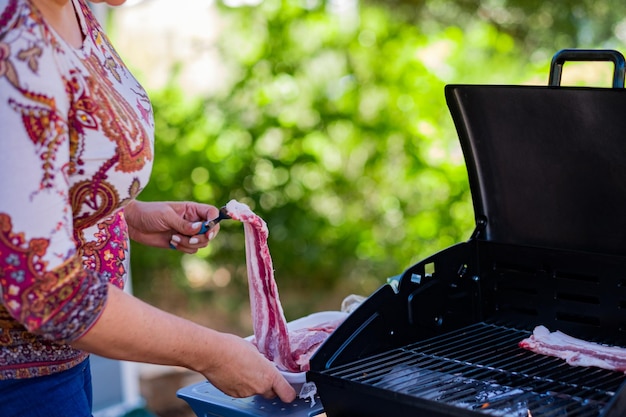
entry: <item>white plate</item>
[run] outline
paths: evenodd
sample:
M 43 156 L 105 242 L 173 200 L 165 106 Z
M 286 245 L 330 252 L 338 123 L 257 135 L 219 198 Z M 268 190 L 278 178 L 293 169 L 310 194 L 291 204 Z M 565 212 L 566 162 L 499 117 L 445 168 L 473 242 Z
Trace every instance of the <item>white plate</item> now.
M 306 328 L 348 317 L 348 313 L 339 311 L 324 311 L 322 312 L 313 313 L 309 315 L 292 321 L 287 323 L 287 326 L 290 331 Z M 292 372 L 280 371 L 287 381 L 296 388 L 300 386 L 306 382 L 306 372 Z M 249 336 L 246 340 L 251 340 L 254 336 Z

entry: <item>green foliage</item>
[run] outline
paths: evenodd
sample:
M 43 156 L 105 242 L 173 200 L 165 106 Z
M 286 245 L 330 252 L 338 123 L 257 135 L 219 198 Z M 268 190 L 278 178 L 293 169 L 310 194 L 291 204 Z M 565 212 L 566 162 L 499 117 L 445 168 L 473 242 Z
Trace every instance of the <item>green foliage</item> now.
M 626 36 L 624 16 L 620 12 L 623 8 L 623 0 L 562 0 L 558 1 L 522 0 L 457 0 L 453 1 L 433 0 L 361 0 L 368 4 L 378 4 L 395 11 L 397 17 L 413 24 L 438 29 L 443 26 L 456 25 L 464 26 L 469 22 L 482 22 L 511 37 L 530 59 L 539 61 L 550 57 L 555 51 L 565 48 L 620 48 Z
M 549 58 L 537 65 L 525 60 L 514 39 L 481 19 L 461 26 L 411 25 L 380 6 L 363 5 L 356 16 L 329 13 L 323 6 L 292 1 L 266 0 L 257 7 L 221 8 L 225 28 L 220 50 L 230 73 L 222 91 L 210 97 L 186 97 L 176 86 L 175 75 L 169 87 L 151 94 L 156 118 L 156 156 L 152 181 L 140 197 L 146 200 L 172 199 L 201 201 L 220 206 L 233 198 L 246 203 L 268 223 L 272 256 L 281 294 L 301 294 L 283 298 L 287 315 L 293 317 L 309 312 L 332 292 L 367 294 L 421 258 L 468 238 L 475 224 L 463 158 L 443 96 L 445 83 L 518 83 L 540 72 L 546 83 Z M 150 291 L 149 281 L 166 271 L 183 287 L 206 298 L 220 299 L 225 310 L 233 310 L 247 298 L 243 233 L 240 223 L 223 222 L 217 239 L 191 259 L 173 251 L 165 253 L 133 245 L 134 282 L 139 293 Z M 193 275 L 192 266 L 204 274 L 206 279 L 185 279 L 183 271 Z

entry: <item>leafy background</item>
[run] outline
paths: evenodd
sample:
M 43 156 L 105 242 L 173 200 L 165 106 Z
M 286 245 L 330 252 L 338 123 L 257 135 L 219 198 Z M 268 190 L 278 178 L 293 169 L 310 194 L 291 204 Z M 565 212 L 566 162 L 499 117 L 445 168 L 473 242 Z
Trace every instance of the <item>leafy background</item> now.
M 156 117 L 156 155 L 152 181 L 139 198 L 146 200 L 194 200 L 221 206 L 233 198 L 246 203 L 266 221 L 270 232 L 269 243 L 284 310 L 288 320 L 316 311 L 339 308 L 342 299 L 349 294 L 367 295 L 418 260 L 470 236 L 475 222 L 463 157 L 442 93 L 446 84 L 547 84 L 550 59 L 561 48 L 619 48 L 626 32 L 617 1 L 565 1 L 553 3 L 521 0 L 455 1 L 388 0 L 359 3 L 307 0 L 266 0 L 254 5 L 218 6 L 223 28 L 219 44 L 220 57 L 228 71 L 220 89 L 210 94 L 188 95 L 178 85 L 178 74 L 185 62 L 173 63 L 168 86 L 150 92 Z M 158 305 L 211 326 L 245 335 L 251 333 L 242 225 L 223 221 L 217 240 L 194 256 L 132 245 L 134 293 Z M 575 82 L 598 82 L 597 71 L 574 66 Z

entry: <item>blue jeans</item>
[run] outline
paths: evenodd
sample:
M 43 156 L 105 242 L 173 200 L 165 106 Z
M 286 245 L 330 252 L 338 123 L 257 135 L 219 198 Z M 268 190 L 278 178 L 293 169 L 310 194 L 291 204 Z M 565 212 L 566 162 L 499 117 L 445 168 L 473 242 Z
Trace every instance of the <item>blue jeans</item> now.
M 89 358 L 69 370 L 46 376 L 33 378 L 12 380 L 0 380 L 0 416 L 5 417 L 88 417 L 92 416 L 92 390 Z

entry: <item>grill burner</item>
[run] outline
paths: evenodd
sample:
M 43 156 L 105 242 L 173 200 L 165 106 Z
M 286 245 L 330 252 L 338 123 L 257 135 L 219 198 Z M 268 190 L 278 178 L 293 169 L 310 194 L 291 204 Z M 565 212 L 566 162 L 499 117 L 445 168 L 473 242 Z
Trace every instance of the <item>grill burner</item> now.
M 518 347 L 518 342 L 529 336 L 530 332 L 492 323 L 481 322 L 453 332 L 412 344 L 323 372 L 326 375 L 427 401 L 436 401 L 438 405 L 449 405 L 487 415 L 528 417 L 549 416 L 570 416 L 585 417 L 598 416 L 603 407 L 609 402 L 626 378 L 623 374 L 595 368 L 573 367 L 558 359 L 534 354 Z

